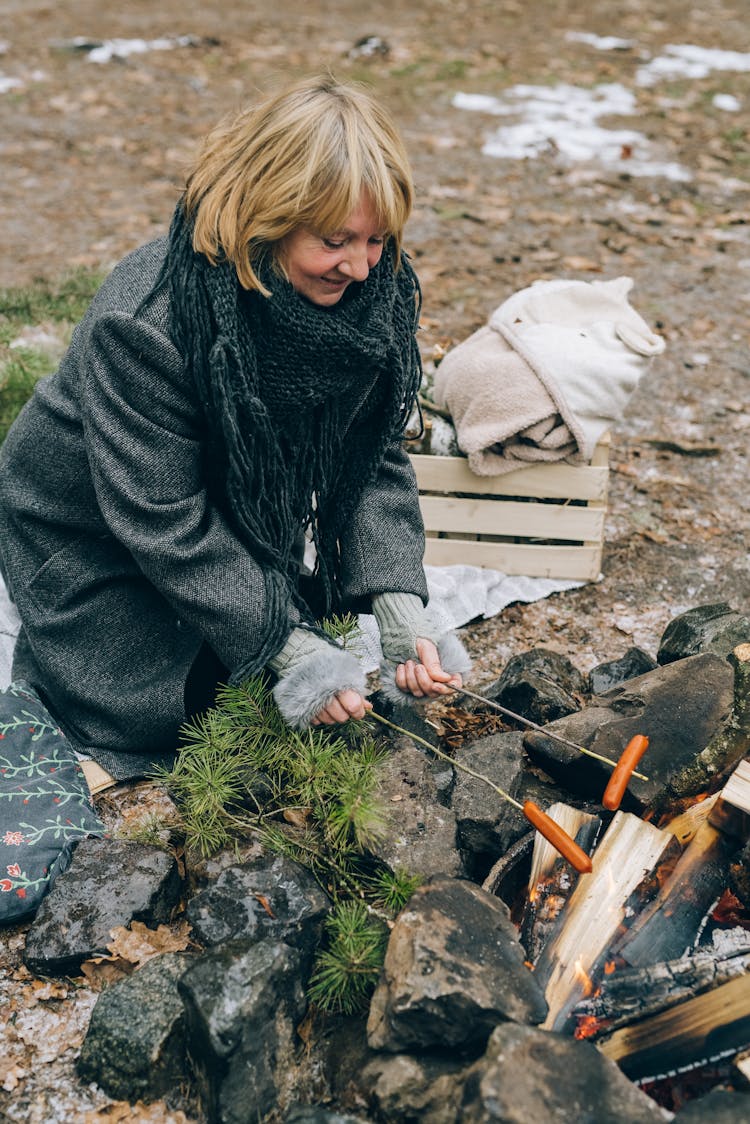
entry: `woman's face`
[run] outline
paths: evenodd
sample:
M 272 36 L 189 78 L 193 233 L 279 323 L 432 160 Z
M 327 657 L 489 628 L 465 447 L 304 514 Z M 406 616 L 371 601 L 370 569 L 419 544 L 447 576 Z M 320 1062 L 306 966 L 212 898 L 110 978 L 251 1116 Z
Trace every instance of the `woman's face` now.
M 296 291 L 313 303 L 320 306 L 334 306 L 352 281 L 364 281 L 381 256 L 385 237 L 367 195 L 363 193 L 358 206 L 346 219 L 341 230 L 325 238 L 306 227 L 300 227 L 282 240 L 280 258 L 290 282 Z

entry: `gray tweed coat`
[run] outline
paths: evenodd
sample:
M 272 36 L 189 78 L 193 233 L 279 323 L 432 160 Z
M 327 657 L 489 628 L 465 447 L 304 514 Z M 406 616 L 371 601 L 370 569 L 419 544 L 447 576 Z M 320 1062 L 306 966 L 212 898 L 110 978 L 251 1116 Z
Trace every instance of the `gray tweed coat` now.
M 0 450 L 0 566 L 24 625 L 14 653 L 13 676 L 36 686 L 76 748 L 91 755 L 118 778 L 137 775 L 176 747 L 179 727 L 186 717 L 186 685 L 207 652 L 232 675 L 257 651 L 265 599 L 264 574 L 208 498 L 203 478 L 204 424 L 192 385 L 187 383 L 181 358 L 168 336 L 168 295 L 161 291 L 136 312 L 151 289 L 163 261 L 165 239 L 130 254 L 105 282 L 78 328 L 57 373 L 39 383 Z M 427 596 L 422 562 L 423 532 L 415 481 L 406 455 L 394 440 L 375 483 L 366 491 L 342 545 L 344 595 L 354 606 L 378 592 L 401 591 Z

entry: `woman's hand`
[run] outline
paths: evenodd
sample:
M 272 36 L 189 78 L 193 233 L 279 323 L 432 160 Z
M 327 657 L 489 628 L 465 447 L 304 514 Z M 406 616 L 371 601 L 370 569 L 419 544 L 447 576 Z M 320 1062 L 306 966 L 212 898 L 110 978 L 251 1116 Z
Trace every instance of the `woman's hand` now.
M 406 661 L 398 666 L 395 673 L 395 683 L 399 689 L 416 697 L 434 698 L 451 692 L 450 687 L 462 687 L 462 676 L 458 674 L 449 674 L 443 670 L 435 643 L 423 638 L 416 640 L 416 649 L 419 659 Z
M 328 704 L 313 717 L 310 724 L 314 726 L 325 724 L 336 724 L 345 722 L 351 719 L 362 719 L 368 710 L 372 710 L 372 703 L 352 688 L 338 692 Z

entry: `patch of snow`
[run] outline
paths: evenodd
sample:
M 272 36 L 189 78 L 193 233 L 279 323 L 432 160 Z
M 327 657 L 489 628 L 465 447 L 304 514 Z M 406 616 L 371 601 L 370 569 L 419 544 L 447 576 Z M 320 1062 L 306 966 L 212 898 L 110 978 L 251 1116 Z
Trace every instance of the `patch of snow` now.
M 11 90 L 21 87 L 22 84 L 20 80 L 0 74 L 0 94 L 8 92 Z
M 148 41 L 140 39 L 123 39 L 117 38 L 105 41 L 90 50 L 87 55 L 89 61 L 101 64 L 109 62 L 114 58 L 124 59 L 133 54 L 138 54 L 154 51 L 169 50 L 178 47 L 189 46 L 196 40 L 191 36 L 181 36 L 170 38 L 160 38 Z
M 64 346 L 59 336 L 44 326 L 28 326 L 22 334 L 11 341 L 7 346 L 11 349 L 34 349 L 53 354 L 62 350 Z
M 597 124 L 597 118 L 610 115 L 629 116 L 637 112 L 635 95 L 619 83 L 602 84 L 589 90 L 562 83 L 551 87 L 540 87 L 521 84 L 510 88 L 500 97 L 458 92 L 453 99 L 453 105 L 460 109 L 483 112 L 496 116 L 514 116 L 521 119 L 497 130 L 487 138 L 482 150 L 488 156 L 510 159 L 532 158 L 551 150 L 569 161 L 596 161 L 636 176 L 656 175 L 683 181 L 691 179 L 689 171 L 676 163 L 653 161 L 651 143 L 638 131 L 626 129 L 607 129 Z
M 686 45 L 667 45 L 664 49 L 664 53 L 638 69 L 636 76 L 637 83 L 642 86 L 649 86 L 666 79 L 681 78 L 699 79 L 707 76 L 714 71 L 750 71 L 750 53 Z
M 738 98 L 733 95 L 720 93 L 715 95 L 712 100 L 713 106 L 721 110 L 729 112 L 736 112 L 741 109 L 742 104 Z
M 0 54 L 6 54 L 10 46 L 9 42 L 4 40 L 0 40 Z
M 610 36 L 600 36 L 590 33 L 583 32 L 569 31 L 565 37 L 568 41 L 584 43 L 593 47 L 598 50 L 608 51 L 609 50 L 627 50 L 633 47 L 635 44 L 633 40 Z

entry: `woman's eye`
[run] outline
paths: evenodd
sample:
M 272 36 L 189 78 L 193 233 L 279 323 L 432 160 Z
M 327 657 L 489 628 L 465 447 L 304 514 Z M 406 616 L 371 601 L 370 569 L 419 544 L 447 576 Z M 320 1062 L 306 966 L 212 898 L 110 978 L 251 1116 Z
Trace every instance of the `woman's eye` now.
M 340 241 L 328 239 L 323 238 L 323 243 L 325 247 L 333 250 L 342 248 L 345 244 L 344 241 Z

